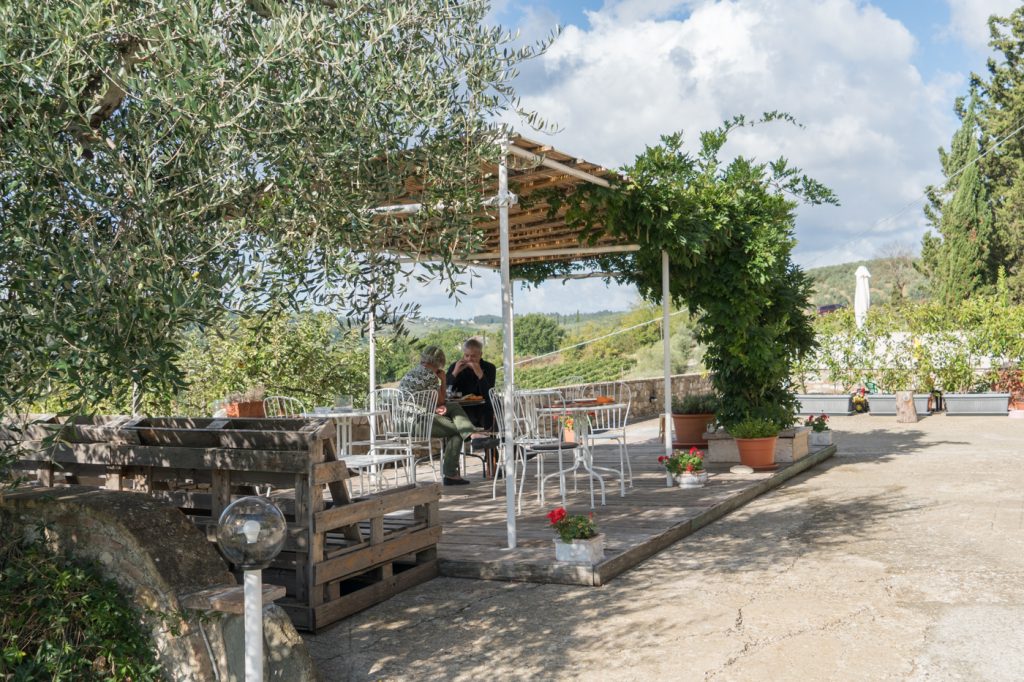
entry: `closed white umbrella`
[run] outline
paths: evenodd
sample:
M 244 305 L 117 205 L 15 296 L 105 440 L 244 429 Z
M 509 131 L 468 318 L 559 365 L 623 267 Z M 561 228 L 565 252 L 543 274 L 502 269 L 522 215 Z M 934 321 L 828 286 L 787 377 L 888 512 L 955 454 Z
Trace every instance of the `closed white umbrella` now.
M 860 266 L 856 271 L 856 285 L 854 301 L 854 308 L 856 324 L 858 329 L 862 327 L 866 318 L 867 312 L 870 305 L 870 280 L 871 276 L 866 267 Z

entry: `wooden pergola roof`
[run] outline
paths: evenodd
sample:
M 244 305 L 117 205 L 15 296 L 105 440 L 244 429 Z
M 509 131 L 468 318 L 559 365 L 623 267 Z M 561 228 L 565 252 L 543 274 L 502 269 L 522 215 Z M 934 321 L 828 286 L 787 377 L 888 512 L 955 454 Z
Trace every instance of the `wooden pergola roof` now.
M 551 217 L 549 201 L 535 195 L 542 190 L 559 190 L 569 193 L 580 184 L 591 183 L 608 186 L 609 181 L 620 176 L 614 171 L 522 136 L 515 136 L 509 139 L 508 187 L 518 200 L 509 207 L 509 231 L 510 266 L 551 261 L 570 261 L 597 255 L 635 251 L 638 247 L 630 242 L 607 235 L 600 236 L 594 244 L 581 244 L 579 229 L 566 225 L 564 220 L 565 208 L 561 208 Z M 500 262 L 498 213 L 496 203 L 498 167 L 497 163 L 484 165 L 481 170 L 488 207 L 478 215 L 476 226 L 483 234 L 483 243 L 479 251 L 461 260 L 475 266 L 497 268 Z M 382 211 L 401 210 L 401 205 L 378 209 Z
M 519 136 L 510 139 L 509 152 L 514 161 L 509 164 L 509 188 L 520 200 L 509 209 L 509 241 L 511 266 L 533 262 L 574 260 L 584 256 L 637 250 L 631 243 L 609 236 L 601 236 L 595 245 L 584 246 L 580 243 L 579 231 L 564 222 L 564 206 L 551 219 L 548 201 L 529 199 L 538 190 L 558 189 L 569 192 L 580 184 L 598 181 L 602 185 L 619 176 L 616 172 L 541 143 Z M 482 265 L 496 267 L 499 260 L 499 223 L 496 215 L 489 215 L 480 220 L 478 227 L 486 233 L 485 250 L 471 260 Z M 497 164 L 485 169 L 490 177 L 497 177 Z M 552 162 L 551 166 L 543 165 L 544 160 Z

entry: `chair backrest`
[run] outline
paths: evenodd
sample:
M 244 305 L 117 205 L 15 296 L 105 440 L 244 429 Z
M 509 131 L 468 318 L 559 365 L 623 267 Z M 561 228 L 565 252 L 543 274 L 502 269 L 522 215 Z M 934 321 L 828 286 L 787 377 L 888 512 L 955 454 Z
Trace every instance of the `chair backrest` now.
M 411 401 L 411 394 L 396 388 L 382 388 L 374 391 L 368 398 L 368 402 L 377 413 L 374 418 L 375 433 L 378 437 L 387 438 L 400 438 L 408 436 L 408 431 L 403 431 L 402 422 L 403 405 Z
M 629 414 L 632 406 L 632 390 L 628 383 L 619 381 L 617 382 L 605 382 L 594 385 L 594 398 L 605 397 L 612 399 L 616 403 L 622 404 L 626 406 L 624 412 L 624 421 L 628 421 Z
M 542 389 L 540 390 L 516 391 L 516 415 L 520 420 L 526 437 L 538 440 L 557 440 L 561 438 L 563 425 L 559 418 L 564 407 L 565 399 L 561 391 L 556 389 Z
M 561 389 L 564 396 L 567 400 L 574 400 L 582 398 L 586 395 L 590 387 L 586 383 L 586 379 L 582 376 L 569 376 L 564 381 L 565 386 Z
M 494 412 L 494 432 L 501 438 L 505 438 L 506 434 L 504 392 L 496 388 L 492 388 L 489 392 L 490 399 Z M 517 436 L 522 434 L 522 420 L 516 416 L 514 407 L 513 412 L 513 428 L 512 439 L 514 440 Z
M 425 390 L 409 394 L 407 399 L 403 401 L 401 411 L 401 422 L 406 429 L 412 444 L 429 444 L 431 437 L 432 426 L 436 413 L 438 394 L 437 390 Z
M 305 411 L 303 404 L 299 399 L 286 396 L 269 396 L 263 400 L 265 415 L 269 418 L 297 417 L 302 415 Z

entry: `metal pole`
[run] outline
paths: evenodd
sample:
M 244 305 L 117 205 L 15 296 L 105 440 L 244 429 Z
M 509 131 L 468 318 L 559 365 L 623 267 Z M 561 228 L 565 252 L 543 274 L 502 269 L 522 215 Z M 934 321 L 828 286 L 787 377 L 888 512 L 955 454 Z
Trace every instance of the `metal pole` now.
M 665 453 L 670 456 L 672 452 L 672 408 L 670 331 L 669 327 L 670 321 L 669 259 L 668 251 L 662 250 L 662 311 L 664 391 L 665 436 Z
M 244 666 L 246 682 L 263 682 L 263 654 L 262 587 L 261 570 L 245 570 L 244 575 L 244 631 L 245 653 Z
M 376 384 L 376 350 L 375 329 L 376 325 L 375 314 L 375 308 L 371 300 L 368 324 L 369 344 L 369 410 L 372 412 L 376 410 L 375 396 Z M 375 416 L 371 414 L 368 420 L 370 432 L 370 439 L 371 445 L 374 445 L 376 440 L 376 429 Z
M 514 394 L 513 321 L 513 303 L 509 255 L 508 167 L 509 144 L 507 138 L 503 138 L 500 144 L 500 154 L 498 178 L 500 249 L 500 266 L 502 297 L 504 383 L 503 392 L 504 422 L 503 429 L 505 436 L 503 445 L 505 465 L 507 531 L 507 539 L 509 550 L 517 547 L 516 520 L 516 491 L 514 457 Z

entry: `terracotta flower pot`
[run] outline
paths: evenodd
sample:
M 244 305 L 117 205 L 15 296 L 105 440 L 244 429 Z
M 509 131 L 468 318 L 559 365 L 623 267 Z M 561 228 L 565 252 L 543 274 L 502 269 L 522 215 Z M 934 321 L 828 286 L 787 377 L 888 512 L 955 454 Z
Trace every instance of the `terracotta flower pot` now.
M 237 418 L 265 418 L 264 402 L 260 401 L 251 401 L 249 402 L 228 403 L 225 409 L 228 417 Z
M 715 414 L 672 414 L 674 436 L 673 447 L 679 448 L 695 446 L 704 450 L 708 447 L 708 443 L 703 437 L 708 423 L 714 420 Z
M 775 466 L 775 452 L 778 439 L 776 435 L 768 438 L 735 439 L 738 448 L 741 463 L 756 469 L 767 469 Z

